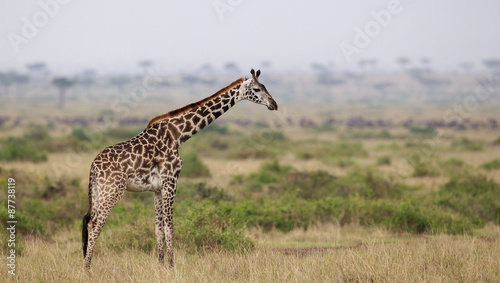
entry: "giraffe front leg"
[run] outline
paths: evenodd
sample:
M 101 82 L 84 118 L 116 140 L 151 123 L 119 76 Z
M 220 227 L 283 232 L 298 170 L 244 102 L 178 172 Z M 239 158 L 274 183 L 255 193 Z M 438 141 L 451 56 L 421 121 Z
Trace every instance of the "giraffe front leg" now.
M 161 193 L 162 197 L 164 212 L 163 225 L 167 251 L 167 255 L 169 266 L 174 267 L 173 237 L 174 236 L 173 221 L 173 207 L 175 196 L 177 182 L 177 178 L 173 177 L 169 177 L 164 181 L 164 185 Z
M 163 201 L 161 192 L 156 192 L 154 196 L 155 212 L 155 233 L 157 241 L 157 245 L 159 260 L 160 264 L 164 262 L 164 245 L 165 241 L 164 222 L 164 212 Z

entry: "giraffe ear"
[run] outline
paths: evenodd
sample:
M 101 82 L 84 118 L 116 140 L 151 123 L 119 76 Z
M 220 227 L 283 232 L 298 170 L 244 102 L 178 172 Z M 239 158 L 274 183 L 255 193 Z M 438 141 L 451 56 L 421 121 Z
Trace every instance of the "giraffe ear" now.
M 261 69 L 257 70 L 256 77 L 258 78 L 259 77 L 261 72 L 260 70 Z

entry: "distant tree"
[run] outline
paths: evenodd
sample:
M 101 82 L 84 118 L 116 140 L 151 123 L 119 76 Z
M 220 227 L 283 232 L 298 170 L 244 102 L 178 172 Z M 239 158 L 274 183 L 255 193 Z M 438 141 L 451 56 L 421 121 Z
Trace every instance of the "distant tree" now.
M 381 82 L 373 84 L 373 88 L 377 89 L 382 95 L 385 98 L 387 94 L 387 89 L 393 86 L 393 83 L 387 82 Z
M 333 70 L 335 66 L 333 62 L 330 62 L 326 64 L 320 64 L 322 63 L 313 62 L 310 67 L 317 73 L 318 77 L 318 83 L 328 85 L 336 85 L 344 83 L 344 80 L 335 79 Z
M 329 72 L 329 71 L 327 66 L 320 63 L 313 62 L 310 67 L 316 72 L 319 73 L 325 73 Z
M 76 77 L 76 79 L 75 83 L 83 87 L 88 98 L 92 97 L 91 96 L 90 89 L 95 83 L 95 77 L 96 73 L 94 69 L 90 69 L 86 70 Z
M 26 84 L 30 81 L 30 77 L 27 75 L 19 74 L 15 72 L 12 72 L 8 74 L 10 75 L 13 82 L 16 86 L 17 90 L 17 93 L 18 97 L 22 96 L 23 92 L 22 86 Z
M 358 65 L 363 71 L 363 69 L 367 69 L 369 68 L 374 69 L 378 63 L 377 59 L 373 59 L 375 58 L 371 59 L 362 59 L 358 61 Z
M 423 58 L 420 58 L 420 62 L 424 67 L 425 70 L 430 71 L 431 71 L 431 67 L 430 66 L 431 62 L 429 58 L 425 57 L 421 57 Z
M 240 69 L 235 62 L 228 62 L 224 65 L 224 69 L 228 72 L 231 73 L 239 73 L 240 71 Z
M 42 62 L 34 62 L 36 63 L 31 63 L 26 65 L 27 70 L 31 77 L 44 77 L 48 75 L 49 73 L 46 63 Z
M 459 64 L 459 68 L 463 70 L 467 73 L 471 71 L 473 67 L 473 63 L 469 62 L 463 62 Z
M 120 97 L 123 98 L 124 92 L 124 86 L 130 82 L 130 78 L 125 76 L 114 76 L 116 77 L 112 77 L 109 79 L 109 83 L 117 88 L 119 92 Z
M 9 91 L 9 87 L 13 84 L 13 81 L 11 75 L 8 73 L 0 73 L 0 86 L 1 84 L 3 88 L 2 95 L 7 95 Z
M 372 69 L 376 69 L 375 68 L 378 64 L 378 60 L 374 58 L 370 59 L 367 59 L 368 64 Z
M 496 59 L 485 59 L 483 62 L 483 63 L 487 68 L 492 70 L 492 71 L 496 73 L 496 72 L 500 72 L 500 60 Z
M 205 63 L 200 67 L 199 72 L 204 73 L 212 73 L 214 70 L 214 68 L 212 64 L 208 63 Z
M 406 70 L 406 66 L 410 63 L 410 59 L 406 57 L 400 57 L 396 59 L 396 61 L 401 67 L 403 71 Z
M 59 108 L 63 108 L 65 103 L 65 100 L 66 90 L 74 85 L 74 81 L 68 78 L 64 77 L 57 77 L 52 80 L 52 84 L 59 90 Z
M 153 65 L 153 61 L 151 60 L 143 60 L 138 62 L 138 65 L 143 69 L 144 73 L 147 73 L 148 68 L 149 68 Z

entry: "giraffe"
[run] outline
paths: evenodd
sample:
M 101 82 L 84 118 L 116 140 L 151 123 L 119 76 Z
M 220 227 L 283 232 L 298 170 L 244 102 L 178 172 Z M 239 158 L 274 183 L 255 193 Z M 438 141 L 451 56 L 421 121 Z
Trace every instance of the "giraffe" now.
M 178 152 L 181 145 L 191 137 L 204 128 L 240 101 L 247 100 L 264 105 L 270 110 L 277 110 L 278 106 L 263 84 L 258 81 L 260 70 L 256 72 L 252 69 L 250 78 L 240 78 L 211 96 L 181 108 L 153 118 L 144 130 L 136 136 L 126 141 L 107 147 L 96 156 L 91 165 L 89 179 L 89 208 L 87 214 L 83 217 L 82 236 L 82 241 L 84 260 L 84 270 L 89 271 L 92 256 L 97 240 L 112 209 L 127 191 L 137 192 L 152 191 L 154 195 L 155 217 L 155 231 L 159 261 L 164 263 L 164 245 L 165 243 L 169 267 L 174 267 L 173 240 L 173 218 L 172 213 L 178 178 L 182 167 L 182 160 Z

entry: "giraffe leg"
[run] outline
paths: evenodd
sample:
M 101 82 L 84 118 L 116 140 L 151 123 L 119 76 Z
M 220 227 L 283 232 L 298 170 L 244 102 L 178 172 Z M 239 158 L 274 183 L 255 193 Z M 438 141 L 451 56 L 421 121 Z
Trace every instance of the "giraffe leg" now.
M 164 245 L 165 241 L 164 224 L 164 216 L 163 203 L 162 196 L 160 192 L 155 192 L 154 198 L 155 210 L 155 231 L 157 242 L 157 246 L 159 258 L 159 262 L 162 263 L 164 262 Z
M 90 268 L 90 265 L 93 253 L 97 240 L 108 217 L 112 209 L 122 197 L 124 193 L 124 184 L 120 184 L 113 187 L 107 187 L 106 190 L 107 194 L 103 195 L 99 195 L 99 202 L 92 202 L 96 209 L 92 209 L 91 219 L 88 224 L 89 237 L 88 238 L 87 251 L 84 262 L 84 269 L 89 272 Z
M 174 267 L 173 237 L 174 233 L 173 226 L 173 207 L 176 189 L 177 181 L 177 177 L 169 177 L 164 181 L 164 185 L 161 194 L 162 194 L 164 214 L 163 225 L 166 242 L 167 254 L 168 262 L 170 267 Z
M 88 224 L 89 234 L 86 255 L 84 261 L 84 269 L 87 271 L 91 270 L 90 269 L 90 265 L 95 245 L 97 241 L 97 239 L 100 234 L 105 223 L 105 220 L 102 219 L 103 211 L 96 213 L 96 217 L 92 217 L 95 219 L 95 223 L 92 219 Z

